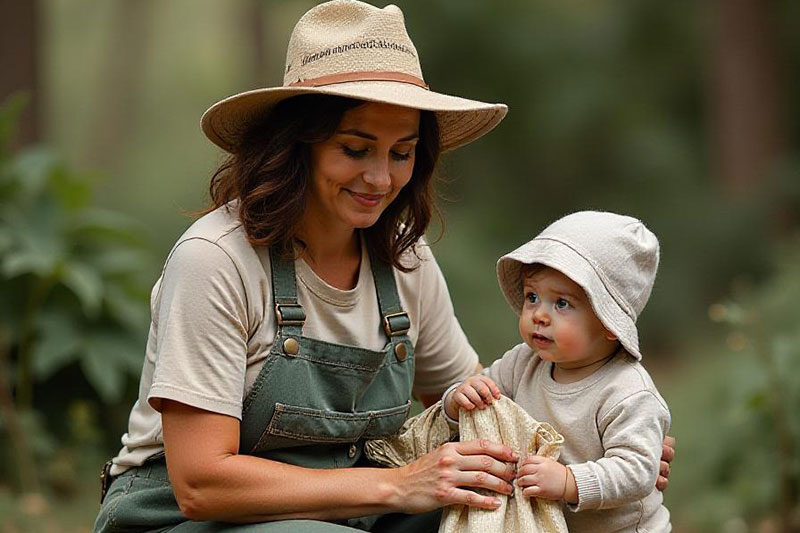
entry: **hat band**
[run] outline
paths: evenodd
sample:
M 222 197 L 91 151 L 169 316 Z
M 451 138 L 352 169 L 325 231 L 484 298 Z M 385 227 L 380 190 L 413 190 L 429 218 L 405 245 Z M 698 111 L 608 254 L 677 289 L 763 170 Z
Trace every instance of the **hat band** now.
M 411 84 L 427 90 L 429 87 L 422 79 L 412 75 L 400 72 L 388 71 L 359 71 L 357 72 L 352 72 L 328 75 L 319 77 L 296 81 L 287 85 L 290 87 L 316 87 L 355 81 L 391 81 Z

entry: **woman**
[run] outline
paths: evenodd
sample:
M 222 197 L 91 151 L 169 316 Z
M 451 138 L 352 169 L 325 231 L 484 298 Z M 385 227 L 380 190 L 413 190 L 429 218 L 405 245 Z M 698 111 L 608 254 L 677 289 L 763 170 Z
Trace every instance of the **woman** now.
M 406 419 L 412 392 L 431 402 L 451 383 L 474 372 L 479 364 L 454 315 L 444 280 L 428 249 L 419 243 L 435 208 L 429 184 L 439 153 L 473 141 L 494 127 L 505 115 L 506 107 L 432 93 L 423 82 L 416 51 L 405 30 L 402 13 L 393 5 L 381 10 L 354 0 L 336 0 L 314 7 L 297 23 L 289 44 L 284 86 L 239 94 L 213 105 L 202 118 L 205 135 L 232 155 L 211 180 L 214 207 L 178 240 L 151 295 L 152 321 L 140 391 L 121 450 L 106 473 L 110 482 L 94 531 L 347 531 L 356 528 L 378 531 L 436 531 L 441 506 L 457 502 L 493 510 L 500 501 L 464 488 L 469 486 L 510 494 L 516 456 L 504 445 L 478 441 L 447 444 L 402 469 L 372 469 L 363 456 L 363 440 L 391 435 Z

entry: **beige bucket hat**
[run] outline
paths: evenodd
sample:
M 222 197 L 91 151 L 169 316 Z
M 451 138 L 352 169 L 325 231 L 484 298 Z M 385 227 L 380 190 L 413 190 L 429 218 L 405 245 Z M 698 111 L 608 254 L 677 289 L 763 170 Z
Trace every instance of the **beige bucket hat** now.
M 229 152 L 235 151 L 242 136 L 253 122 L 260 120 L 276 103 L 293 96 L 304 94 L 328 94 L 375 102 L 380 102 L 435 112 L 439 124 L 441 150 L 451 150 L 475 140 L 494 128 L 505 116 L 508 108 L 502 104 L 491 104 L 433 92 L 424 81 L 417 52 L 406 31 L 403 14 L 397 6 L 389 5 L 382 9 L 354 0 L 333 0 L 312 8 L 297 22 L 288 45 L 283 86 L 257 89 L 233 95 L 212 105 L 204 114 L 201 121 L 203 131 L 212 142 Z
M 568 215 L 554 222 L 532 240 L 500 258 L 497 264 L 498 280 L 507 301 L 519 315 L 523 306 L 522 279 L 522 266 L 537 263 L 558 270 L 583 288 L 589 299 L 596 315 L 606 328 L 618 337 L 623 347 L 637 359 L 641 359 L 636 321 L 648 300 L 654 283 L 659 261 L 659 244 L 655 235 L 640 221 L 631 217 L 607 212 L 583 211 Z

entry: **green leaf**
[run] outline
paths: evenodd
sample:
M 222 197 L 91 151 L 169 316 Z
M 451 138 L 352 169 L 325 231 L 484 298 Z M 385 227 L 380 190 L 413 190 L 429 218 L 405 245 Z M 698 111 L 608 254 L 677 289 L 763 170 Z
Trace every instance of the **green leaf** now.
M 60 312 L 52 312 L 41 315 L 37 321 L 39 327 L 40 339 L 34 346 L 34 374 L 38 380 L 45 380 L 58 370 L 76 359 L 82 344 L 79 327 L 74 320 Z
M 0 225 L 0 254 L 1 254 L 11 247 L 14 241 L 13 236 L 10 231 L 8 227 L 4 225 Z
M 146 301 L 134 298 L 130 296 L 118 286 L 111 285 L 106 292 L 106 301 L 110 315 L 124 327 L 128 328 L 132 332 L 145 333 L 149 319 L 148 307 Z
M 86 378 L 95 390 L 105 402 L 112 403 L 117 401 L 121 398 L 124 373 L 115 363 L 113 359 L 103 346 L 89 340 L 85 346 L 81 359 L 81 368 Z
M 99 312 L 104 290 L 103 281 L 99 274 L 93 269 L 87 265 L 75 262 L 71 262 L 64 265 L 61 278 L 64 285 L 68 287 L 78 298 L 88 317 L 95 317 Z
M 95 330 L 86 336 L 85 351 L 81 359 L 81 365 L 85 375 L 93 387 L 107 403 L 117 401 L 123 393 L 125 375 L 137 375 L 141 372 L 144 356 L 143 348 L 138 341 L 134 341 L 123 332 L 105 329 L 101 331 Z
M 0 147 L 5 148 L 5 145 L 10 142 L 17 128 L 18 119 L 21 113 L 28 103 L 30 97 L 26 92 L 18 91 L 9 96 L 0 103 Z
M 94 268 L 107 275 L 115 275 L 141 272 L 150 266 L 150 261 L 146 254 L 140 250 L 123 247 L 107 247 L 97 252 L 93 252 L 84 256 L 84 261 L 91 263 Z
M 43 147 L 34 147 L 26 150 L 21 153 L 15 158 L 12 170 L 23 187 L 22 194 L 31 197 L 35 196 L 43 192 L 48 184 L 49 178 L 55 166 L 57 161 L 54 155 L 47 149 Z
M 51 254 L 29 249 L 27 250 L 16 251 L 5 254 L 0 265 L 0 273 L 7 279 L 11 279 L 26 274 L 33 274 L 42 277 L 47 277 L 55 270 L 55 259 Z
M 767 405 L 767 395 L 765 391 L 761 391 L 751 395 L 747 400 L 746 404 L 748 408 L 758 411 L 763 410 Z
M 144 245 L 144 240 L 141 236 L 146 233 L 143 226 L 136 220 L 123 214 L 101 209 L 90 209 L 77 212 L 70 219 L 66 229 L 77 238 L 84 240 L 89 239 L 95 239 L 107 242 L 113 242 L 140 247 Z

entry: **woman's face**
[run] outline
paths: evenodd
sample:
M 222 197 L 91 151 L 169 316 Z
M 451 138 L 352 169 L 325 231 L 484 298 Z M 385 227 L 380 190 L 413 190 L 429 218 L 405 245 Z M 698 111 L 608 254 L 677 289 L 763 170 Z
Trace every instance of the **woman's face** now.
M 304 218 L 314 219 L 316 227 L 351 229 L 369 227 L 377 221 L 383 211 L 394 199 L 411 178 L 415 159 L 415 149 L 419 135 L 420 111 L 413 109 L 378 103 L 366 103 L 345 112 L 333 136 L 325 141 L 311 146 L 312 182 Z

